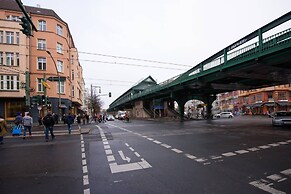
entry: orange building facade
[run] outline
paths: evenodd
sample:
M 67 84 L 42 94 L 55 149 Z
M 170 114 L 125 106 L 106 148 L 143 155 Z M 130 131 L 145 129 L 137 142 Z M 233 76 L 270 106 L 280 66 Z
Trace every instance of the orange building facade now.
M 33 37 L 27 37 L 20 31 L 21 29 L 19 17 L 22 17 L 22 13 L 15 1 L 3 0 L 0 6 L 0 114 L 8 120 L 13 120 L 17 112 L 21 112 L 28 111 L 32 113 L 33 117 L 37 121 L 38 116 L 43 116 L 45 112 L 49 109 L 60 116 L 69 112 L 77 114 L 81 111 L 80 109 L 83 104 L 84 89 L 83 70 L 78 58 L 78 51 L 75 45 L 67 23 L 62 20 L 53 10 L 34 7 L 25 6 L 26 11 L 30 14 L 32 20 L 38 31 L 33 33 Z M 36 96 L 41 97 L 42 103 L 35 103 Z M 61 81 L 57 80 L 61 76 Z
M 291 84 L 285 84 L 287 85 L 282 85 L 269 87 L 250 90 L 243 90 L 224 93 L 218 95 L 218 99 L 219 109 L 222 111 L 227 111 L 232 112 L 235 114 L 263 115 L 269 114 L 275 111 L 291 111 Z

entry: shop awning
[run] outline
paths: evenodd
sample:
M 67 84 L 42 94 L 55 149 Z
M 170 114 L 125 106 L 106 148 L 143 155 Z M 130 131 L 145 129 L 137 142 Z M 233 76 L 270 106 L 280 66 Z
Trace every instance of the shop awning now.
M 256 108 L 256 107 L 260 107 L 264 104 L 262 103 L 254 103 L 256 104 L 252 104 L 251 107 Z
M 291 105 L 291 103 L 287 102 L 279 102 L 277 103 L 281 106 L 286 106 Z
M 267 102 L 263 104 L 269 107 L 275 106 L 273 105 L 278 103 L 271 102 Z

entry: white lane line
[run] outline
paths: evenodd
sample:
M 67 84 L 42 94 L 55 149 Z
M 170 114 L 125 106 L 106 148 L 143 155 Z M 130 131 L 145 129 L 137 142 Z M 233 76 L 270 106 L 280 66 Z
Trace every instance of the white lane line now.
M 148 136 L 141 136 L 144 138 L 148 138 Z
M 142 157 L 136 152 L 133 153 L 138 157 Z
M 195 161 L 200 162 L 204 162 L 208 160 L 204 158 L 197 158 L 199 159 L 195 159 Z
M 103 143 L 104 145 L 108 145 L 109 144 L 108 141 L 104 141 Z
M 285 145 L 289 143 L 286 142 L 278 142 L 278 144 Z
M 88 169 L 87 166 L 83 166 L 83 174 L 88 173 Z
M 280 146 L 280 145 L 276 143 L 271 143 L 273 144 L 267 144 L 270 146 L 275 147 Z
M 152 141 L 157 144 L 161 144 L 162 142 L 155 140 L 156 141 Z
M 237 150 L 239 151 L 234 151 L 239 154 L 244 154 L 250 152 L 246 150 Z
M 111 155 L 107 156 L 108 163 L 109 162 L 115 161 L 115 157 L 112 155 Z
M 267 176 L 267 178 L 273 180 L 273 181 L 277 181 L 283 178 L 281 176 L 277 174 L 272 174 L 274 175 Z
M 234 156 L 238 154 L 231 152 L 227 152 L 229 153 L 224 153 L 221 155 L 228 157 Z
M 81 148 L 81 152 L 84 153 L 85 152 L 85 148 Z
M 130 150 L 134 152 L 135 150 L 131 147 L 129 147 Z
M 83 178 L 83 185 L 88 185 L 89 184 L 89 180 L 88 175 L 84 175 Z
M 185 154 L 186 157 L 190 159 L 196 159 L 197 157 L 190 154 Z
M 266 184 L 264 180 L 263 182 L 259 180 L 256 181 L 250 182 L 249 184 L 254 186 L 269 193 L 276 194 L 285 194 L 285 192 L 280 191 L 273 188 Z
M 211 156 L 210 158 L 213 160 L 220 159 L 223 157 L 221 156 Z
M 171 148 L 171 146 L 166 144 L 162 144 L 160 145 L 168 149 L 169 148 Z
M 155 139 L 149 138 L 147 138 L 148 140 L 153 141 Z
M 262 146 L 258 146 L 259 148 L 266 149 L 270 148 L 270 146 L 264 145 Z
M 86 157 L 85 153 L 82 153 L 82 159 L 85 159 Z
M 178 149 L 175 148 L 171 149 L 171 150 L 177 153 L 181 153 L 184 152 Z
M 291 169 L 289 169 L 279 172 L 283 174 L 291 177 Z
M 90 189 L 85 189 L 84 192 L 84 194 L 90 194 Z
M 111 155 L 112 154 L 112 150 L 110 149 L 106 150 L 105 151 L 106 155 Z
M 286 142 L 291 143 L 291 140 L 287 140 Z
M 110 149 L 110 145 L 104 145 L 104 149 Z
M 127 143 L 124 144 L 128 147 L 129 147 L 129 144 Z
M 261 149 L 255 147 L 251 148 L 247 149 L 247 150 L 255 152 L 253 151 L 259 151 Z
M 86 159 L 83 159 L 82 162 L 83 167 L 85 165 L 87 165 Z

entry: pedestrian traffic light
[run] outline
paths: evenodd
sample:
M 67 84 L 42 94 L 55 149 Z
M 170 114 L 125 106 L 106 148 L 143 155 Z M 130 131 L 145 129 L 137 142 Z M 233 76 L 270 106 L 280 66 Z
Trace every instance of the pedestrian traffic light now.
M 32 36 L 32 31 L 31 26 L 28 19 L 24 16 L 19 19 L 21 20 L 20 24 L 22 27 L 21 31 L 27 36 Z
M 32 96 L 31 103 L 33 105 L 40 105 L 42 102 L 41 96 L 39 95 L 35 95 L 37 96 Z
M 111 97 L 111 92 L 109 92 L 109 97 Z

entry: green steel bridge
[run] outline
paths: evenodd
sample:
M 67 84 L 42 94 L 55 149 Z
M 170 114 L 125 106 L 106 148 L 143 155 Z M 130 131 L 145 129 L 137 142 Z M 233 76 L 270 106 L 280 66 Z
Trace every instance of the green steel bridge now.
M 184 73 L 176 76 L 159 84 L 147 88 L 141 91 L 135 92 L 127 92 L 115 100 L 109 107 L 108 111 L 117 110 L 132 106 L 134 102 L 144 100 L 163 99 L 161 100 L 173 99 L 179 104 L 181 116 L 184 112 L 184 105 L 188 100 L 195 99 L 200 100 L 209 105 L 215 100 L 217 94 L 230 91 L 239 90 L 246 90 L 264 87 L 291 83 L 291 27 L 285 30 L 265 38 L 262 37 L 264 33 L 284 23 L 288 24 L 291 17 L 291 11 L 269 23 L 232 44 L 223 49 L 195 66 Z M 207 111 L 211 112 L 211 106 L 207 106 Z M 254 41 L 256 37 L 258 41 Z

